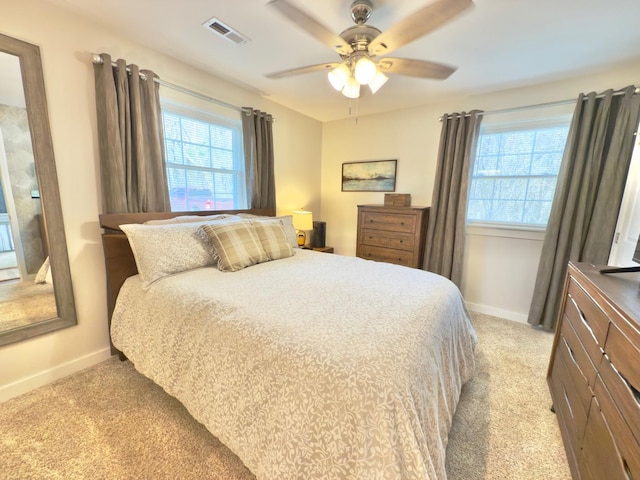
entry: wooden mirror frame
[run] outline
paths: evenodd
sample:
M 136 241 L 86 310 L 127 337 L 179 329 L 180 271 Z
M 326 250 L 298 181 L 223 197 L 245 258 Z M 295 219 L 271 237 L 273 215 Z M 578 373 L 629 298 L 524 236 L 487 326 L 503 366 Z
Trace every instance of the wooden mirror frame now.
M 48 237 L 50 265 L 57 311 L 57 317 L 0 332 L 0 346 L 20 341 L 71 326 L 76 325 L 77 321 L 62 212 L 48 113 L 40 51 L 38 46 L 0 34 L 0 51 L 13 55 L 19 58 L 37 180 L 40 193 L 42 212 Z

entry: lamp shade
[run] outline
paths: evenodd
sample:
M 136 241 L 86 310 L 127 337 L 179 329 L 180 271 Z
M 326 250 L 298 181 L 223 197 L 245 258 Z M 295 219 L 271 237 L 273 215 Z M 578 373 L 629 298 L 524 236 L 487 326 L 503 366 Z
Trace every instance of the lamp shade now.
M 312 212 L 303 210 L 297 210 L 293 211 L 292 210 L 293 222 L 294 227 L 298 230 L 313 230 L 313 221 Z
M 360 85 L 354 77 L 349 77 L 345 86 L 342 91 L 342 93 L 345 97 L 353 99 L 359 98 L 360 94 Z
M 348 66 L 344 63 L 339 65 L 335 68 L 328 72 L 328 77 L 329 81 L 334 89 L 340 92 L 344 87 L 350 75 L 350 71 Z
M 383 73 L 379 71 L 378 70 L 374 78 L 370 81 L 368 85 L 374 95 L 384 84 L 385 84 L 388 79 L 388 77 Z
M 378 70 L 375 64 L 372 60 L 365 56 L 361 58 L 356 62 L 354 72 L 354 76 L 357 81 L 362 85 L 366 85 L 373 80 Z

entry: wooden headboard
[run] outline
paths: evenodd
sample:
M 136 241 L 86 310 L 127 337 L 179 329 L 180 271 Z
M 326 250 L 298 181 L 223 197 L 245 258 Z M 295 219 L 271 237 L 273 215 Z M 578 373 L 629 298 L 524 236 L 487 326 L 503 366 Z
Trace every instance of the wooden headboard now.
M 107 286 L 108 324 L 110 330 L 112 316 L 118 294 L 125 280 L 129 277 L 138 273 L 134 257 L 127 238 L 120 228 L 121 224 L 144 223 L 150 220 L 162 220 L 184 215 L 196 215 L 205 216 L 226 213 L 230 214 L 245 213 L 268 216 L 274 216 L 275 212 L 271 209 L 249 209 L 247 210 L 233 210 L 213 211 L 179 212 L 139 213 L 99 214 L 99 225 L 104 231 L 102 235 L 106 274 Z M 111 345 L 111 354 L 122 354 Z

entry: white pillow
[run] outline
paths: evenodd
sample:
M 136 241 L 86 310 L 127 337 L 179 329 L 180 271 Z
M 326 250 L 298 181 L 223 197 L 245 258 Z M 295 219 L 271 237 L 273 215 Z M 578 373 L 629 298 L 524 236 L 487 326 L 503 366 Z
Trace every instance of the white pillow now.
M 204 225 L 228 221 L 240 221 L 236 219 L 219 219 L 214 221 L 194 222 L 160 225 L 126 224 L 119 227 L 125 232 L 130 244 L 142 282 L 142 287 L 146 290 L 156 281 L 166 276 L 184 271 L 216 264 L 214 253 L 207 246 L 198 232 L 199 228 Z
M 213 214 L 211 215 L 183 215 L 166 219 L 153 220 L 149 220 L 143 223 L 146 225 L 163 225 L 181 223 L 212 221 L 227 218 L 231 216 L 227 214 Z

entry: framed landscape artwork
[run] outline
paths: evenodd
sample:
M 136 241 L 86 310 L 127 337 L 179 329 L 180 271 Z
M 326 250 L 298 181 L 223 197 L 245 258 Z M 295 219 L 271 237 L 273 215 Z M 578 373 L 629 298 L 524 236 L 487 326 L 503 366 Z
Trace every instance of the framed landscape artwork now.
M 397 160 L 381 160 L 377 161 L 346 162 L 342 164 L 342 191 L 364 192 L 368 191 L 383 192 L 394 192 L 396 180 Z

